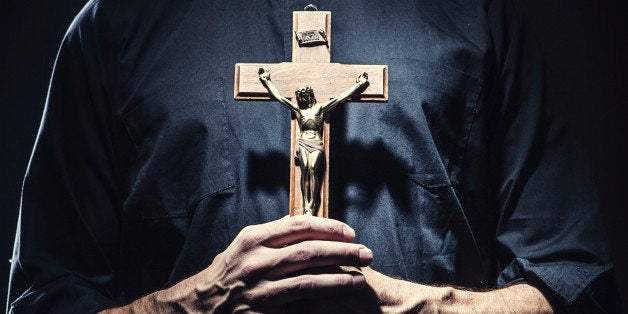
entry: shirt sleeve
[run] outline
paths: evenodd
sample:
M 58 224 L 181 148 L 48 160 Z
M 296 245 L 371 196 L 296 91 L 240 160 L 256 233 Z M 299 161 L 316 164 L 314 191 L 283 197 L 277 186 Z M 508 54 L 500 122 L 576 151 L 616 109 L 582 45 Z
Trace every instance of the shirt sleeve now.
M 55 64 L 41 125 L 24 181 L 19 220 L 12 262 L 8 308 L 11 313 L 36 313 L 43 312 L 66 313 L 86 313 L 95 312 L 115 305 L 115 279 L 117 256 L 119 249 L 119 226 L 112 144 L 110 111 L 108 106 L 109 96 L 105 62 L 98 51 L 102 48 L 98 42 L 100 30 L 96 27 L 98 0 L 88 3 L 72 24 L 61 45 Z
M 570 139 L 569 127 L 548 103 L 545 94 L 545 79 L 541 54 L 533 38 L 526 30 L 523 18 L 512 1 L 493 1 L 493 9 L 503 5 L 503 16 L 493 19 L 493 33 L 496 55 L 501 67 L 497 73 L 499 85 L 493 113 L 490 146 L 494 183 L 500 212 L 496 233 L 497 247 L 499 255 L 498 285 L 526 282 L 540 289 L 556 310 L 571 312 L 618 312 L 618 304 L 605 237 L 598 214 L 598 203 L 595 190 L 577 150 Z

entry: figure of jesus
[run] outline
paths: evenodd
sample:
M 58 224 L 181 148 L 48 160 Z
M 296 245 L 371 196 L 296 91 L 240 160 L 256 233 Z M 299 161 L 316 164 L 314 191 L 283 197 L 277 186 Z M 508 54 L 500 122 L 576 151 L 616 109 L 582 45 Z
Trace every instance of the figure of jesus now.
M 325 166 L 325 160 L 324 146 L 322 138 L 323 126 L 323 115 L 339 104 L 344 102 L 357 92 L 365 88 L 368 83 L 368 74 L 364 73 L 358 76 L 355 84 L 340 95 L 322 104 L 317 103 L 312 88 L 306 87 L 295 91 L 296 104 L 280 94 L 279 90 L 272 84 L 269 71 L 259 68 L 259 79 L 272 97 L 291 110 L 296 116 L 300 132 L 296 154 L 296 158 L 301 171 L 301 177 L 300 184 L 303 202 L 303 214 L 312 215 L 316 213 L 320 204 L 320 195 Z

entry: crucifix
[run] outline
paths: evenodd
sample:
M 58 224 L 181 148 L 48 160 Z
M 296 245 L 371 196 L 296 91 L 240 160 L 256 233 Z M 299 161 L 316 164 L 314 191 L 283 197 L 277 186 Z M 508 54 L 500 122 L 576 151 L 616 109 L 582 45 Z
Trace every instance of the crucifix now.
M 290 158 L 290 215 L 310 214 L 328 218 L 329 166 L 330 137 L 329 110 L 344 101 L 377 101 L 382 102 L 388 100 L 388 69 L 386 65 L 351 65 L 330 63 L 331 33 L 331 13 L 327 11 L 307 11 L 315 6 L 309 5 L 303 10 L 293 12 L 292 62 L 285 62 L 276 64 L 260 63 L 236 63 L 235 68 L 234 99 L 239 100 L 277 100 L 292 111 Z

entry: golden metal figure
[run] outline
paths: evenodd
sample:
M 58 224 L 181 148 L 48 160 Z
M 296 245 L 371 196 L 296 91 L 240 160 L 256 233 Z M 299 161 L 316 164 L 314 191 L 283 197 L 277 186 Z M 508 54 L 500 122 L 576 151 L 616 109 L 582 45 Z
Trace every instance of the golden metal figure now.
M 319 207 L 320 201 L 321 182 L 324 174 L 325 164 L 324 144 L 322 140 L 323 124 L 323 115 L 339 104 L 344 102 L 368 84 L 368 74 L 364 73 L 357 77 L 355 84 L 339 96 L 321 105 L 316 100 L 313 91 L 309 86 L 295 91 L 296 105 L 280 94 L 277 88 L 272 84 L 269 72 L 263 68 L 259 68 L 259 78 L 272 97 L 295 113 L 301 134 L 298 140 L 298 148 L 296 155 L 301 172 L 301 180 L 300 184 L 303 202 L 303 213 L 311 215 L 315 214 Z

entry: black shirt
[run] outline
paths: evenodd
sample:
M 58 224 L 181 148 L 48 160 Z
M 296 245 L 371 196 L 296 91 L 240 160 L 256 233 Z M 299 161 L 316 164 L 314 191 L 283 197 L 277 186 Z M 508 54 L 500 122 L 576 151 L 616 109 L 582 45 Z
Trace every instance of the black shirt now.
M 42 124 L 26 176 L 11 278 L 10 310 L 88 312 L 124 304 L 153 291 L 167 287 L 207 267 L 243 227 L 280 218 L 288 212 L 289 111 L 277 103 L 235 102 L 232 96 L 235 62 L 283 62 L 291 59 L 292 13 L 308 3 L 293 1 L 90 1 L 72 24 L 62 44 L 54 70 Z M 344 221 L 357 230 L 357 241 L 374 250 L 373 268 L 388 275 L 429 284 L 490 288 L 523 281 L 538 287 L 556 308 L 590 311 L 600 306 L 613 310 L 612 289 L 608 276 L 611 266 L 598 218 L 596 196 L 568 139 L 566 126 L 545 103 L 542 60 L 520 14 L 510 1 L 317 1 L 318 8 L 332 12 L 332 62 L 359 64 L 386 64 L 389 68 L 389 102 L 384 104 L 343 104 L 332 112 L 330 216 Z

